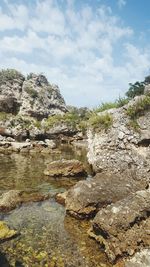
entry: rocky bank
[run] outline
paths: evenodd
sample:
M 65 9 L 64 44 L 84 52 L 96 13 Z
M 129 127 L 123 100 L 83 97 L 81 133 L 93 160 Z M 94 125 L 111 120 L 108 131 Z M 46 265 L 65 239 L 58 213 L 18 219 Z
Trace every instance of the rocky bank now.
M 111 125 L 104 129 L 99 122 L 95 129 L 89 126 L 88 133 L 88 158 L 89 162 L 92 166 L 96 176 L 85 181 L 80 181 L 65 194 L 59 197 L 62 203 L 65 202 L 67 212 L 73 216 L 81 219 L 94 218 L 91 222 L 91 228 L 89 231 L 89 235 L 97 240 L 101 244 L 101 248 L 104 249 L 110 261 L 115 262 L 121 257 L 128 257 L 135 254 L 133 260 L 126 261 L 126 266 L 135 266 L 139 267 L 144 266 L 149 267 L 150 229 L 150 204 L 149 199 L 150 167 L 150 99 L 148 86 L 145 91 L 145 95 L 138 96 L 122 107 L 116 109 L 112 109 L 98 113 L 99 118 L 105 118 L 106 114 L 111 118 Z M 145 255 L 145 259 L 142 264 L 136 255 L 137 251 L 141 255 Z

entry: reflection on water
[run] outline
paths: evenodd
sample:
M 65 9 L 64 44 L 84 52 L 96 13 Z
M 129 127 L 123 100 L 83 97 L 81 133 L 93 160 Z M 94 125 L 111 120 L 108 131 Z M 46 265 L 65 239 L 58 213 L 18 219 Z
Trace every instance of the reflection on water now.
M 14 266 L 38 267 L 42 266 L 53 267 L 99 267 L 110 266 L 107 262 L 98 245 L 86 235 L 90 223 L 78 221 L 65 215 L 64 207 L 55 202 L 53 196 L 51 199 L 40 203 L 27 204 L 7 214 L 3 217 L 3 214 L 0 215 L 1 219 L 3 219 L 12 227 L 16 229 L 20 232 L 20 235 L 16 238 L 0 244 L 0 250 L 3 254 L 0 258 L 1 262 L 0 266 Z M 88 171 L 88 165 L 87 165 L 84 151 L 77 150 L 75 151 L 68 147 L 61 147 L 62 153 L 58 155 L 49 155 L 43 156 L 39 154 L 33 156 L 29 155 L 14 154 L 8 155 L 0 155 L 0 173 L 1 193 L 6 190 L 15 189 L 27 190 L 30 189 L 35 189 L 40 191 L 49 192 L 53 195 L 57 192 L 61 192 L 73 185 L 78 180 L 69 178 L 57 179 L 45 177 L 43 174 L 46 164 L 53 160 L 63 158 L 71 159 L 72 158 L 76 158 L 82 160 L 85 164 Z M 5 260 L 5 265 L 3 263 Z

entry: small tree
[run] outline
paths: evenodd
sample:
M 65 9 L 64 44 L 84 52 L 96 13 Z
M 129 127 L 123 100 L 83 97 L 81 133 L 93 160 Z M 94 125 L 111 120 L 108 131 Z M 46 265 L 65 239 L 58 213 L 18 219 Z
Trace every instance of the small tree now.
M 126 96 L 131 99 L 135 97 L 135 96 L 142 95 L 144 92 L 145 82 L 140 82 L 136 81 L 138 82 L 133 83 L 135 84 L 129 83 L 130 86 L 129 89 L 126 93 Z

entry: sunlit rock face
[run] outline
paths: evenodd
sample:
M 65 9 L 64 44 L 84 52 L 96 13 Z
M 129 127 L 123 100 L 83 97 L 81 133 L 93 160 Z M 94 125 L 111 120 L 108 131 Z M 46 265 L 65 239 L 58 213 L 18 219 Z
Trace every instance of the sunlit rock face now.
M 112 117 L 113 122 L 111 126 L 107 131 L 103 130 L 99 130 L 95 131 L 91 129 L 88 132 L 88 146 L 89 150 L 88 155 L 88 159 L 93 168 L 95 172 L 99 172 L 108 171 L 112 173 L 120 173 L 124 172 L 128 174 L 135 179 L 140 179 L 149 178 L 150 162 L 150 110 L 148 109 L 143 112 L 140 116 L 137 116 L 136 120 L 131 119 L 127 113 L 129 107 L 133 107 L 139 103 L 145 96 L 139 96 L 131 101 L 126 105 L 122 107 L 117 109 L 113 109 L 99 113 L 99 115 L 109 113 Z
M 41 119 L 50 115 L 61 114 L 65 113 L 67 109 L 66 108 L 65 102 L 63 98 L 60 93 L 58 86 L 50 84 L 47 80 L 45 76 L 41 74 L 40 75 L 32 74 L 28 75 L 26 79 L 19 71 L 8 69 L 10 70 L 2 70 L 0 73 L 0 112 L 3 112 L 15 114 L 31 116 L 36 118 Z

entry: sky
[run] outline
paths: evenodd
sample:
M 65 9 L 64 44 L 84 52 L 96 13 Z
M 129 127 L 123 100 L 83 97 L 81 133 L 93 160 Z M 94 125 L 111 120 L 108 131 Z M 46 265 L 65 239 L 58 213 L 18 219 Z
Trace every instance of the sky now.
M 146 75 L 150 75 L 150 1 L 148 0 L 0 0 L 0 68 L 14 68 L 25 74 L 32 72 L 45 74 L 50 83 L 57 84 L 68 105 L 95 107 L 103 102 L 112 101 L 119 97 L 123 97 L 125 92 L 128 90 L 130 82 L 142 81 Z

